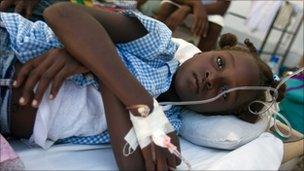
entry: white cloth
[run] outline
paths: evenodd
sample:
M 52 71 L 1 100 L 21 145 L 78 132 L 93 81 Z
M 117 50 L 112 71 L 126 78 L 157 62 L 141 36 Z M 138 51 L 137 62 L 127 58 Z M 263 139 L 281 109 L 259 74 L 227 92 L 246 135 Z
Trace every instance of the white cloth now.
M 173 127 L 166 116 L 162 108 L 154 98 L 153 101 L 154 99 L 153 108 L 154 106 L 152 113 L 151 113 L 146 117 L 135 116 L 130 112 L 129 112 L 131 123 L 132 121 L 133 127 L 125 137 L 125 139 L 130 145 L 133 149 L 134 150 L 136 149 L 137 145 L 131 143 L 137 142 L 133 140 L 137 137 L 138 143 L 142 149 L 151 143 L 152 140 L 157 145 L 161 146 L 160 142 L 164 139 L 164 135 L 174 131 Z M 133 133 L 133 136 L 129 136 L 132 135 Z
M 176 38 L 172 38 L 172 41 L 177 44 L 179 45 L 179 46 L 175 54 L 174 53 L 174 58 L 178 60 L 181 64 L 185 62 L 187 60 L 191 58 L 196 54 L 201 52 L 201 50 L 192 44 L 182 39 Z
M 269 133 L 263 133 L 260 137 L 245 145 L 233 151 L 226 155 L 215 163 L 211 165 L 208 169 L 213 170 L 220 170 L 224 168 L 230 168 L 226 170 L 277 170 L 281 163 L 283 156 L 283 142 Z M 265 155 L 269 157 L 261 157 Z M 261 161 L 260 158 L 265 158 Z M 276 147 L 269 147 L 274 146 Z
M 266 32 L 271 25 L 272 22 L 275 16 L 281 5 L 284 1 L 253 1 L 251 2 L 252 4 L 251 9 L 248 15 L 247 20 L 247 26 L 253 31 L 257 30 L 261 31 Z
M 107 126 L 105 117 L 105 113 L 102 98 L 99 92 L 92 86 L 81 88 L 76 85 L 70 81 L 65 81 L 55 99 L 51 100 L 48 99 L 49 89 L 45 94 L 37 112 L 33 133 L 31 139 L 35 143 L 40 146 L 46 149 L 50 147 L 56 140 L 66 138 L 72 136 L 96 135 L 106 130 Z
M 107 127 L 106 123 L 105 114 L 102 98 L 99 92 L 91 86 L 82 88 L 77 87 L 72 81 L 65 81 L 58 94 L 54 100 L 50 100 L 45 96 L 49 94 L 49 89 L 45 94 L 37 112 L 33 133 L 31 140 L 38 145 L 46 149 L 50 147 L 56 140 L 73 136 L 95 135 L 105 131 Z M 197 53 L 201 52 L 196 46 L 181 39 L 172 38 L 172 40 L 179 45 L 179 47 L 174 56 L 182 63 Z
M 233 151 L 219 150 L 197 146 L 180 138 L 181 150 L 182 155 L 190 162 L 193 170 L 211 170 L 209 169 L 218 170 L 278 170 L 283 156 L 283 142 L 269 133 L 264 133 L 256 139 Z M 30 148 L 20 141 L 10 141 L 10 143 L 23 162 L 26 170 L 118 170 L 117 164 L 116 164 L 112 149 L 108 146 L 100 145 L 76 145 L 66 144 L 56 145 L 46 151 L 40 148 Z M 178 168 L 178 170 L 186 170 L 185 166 L 182 163 Z

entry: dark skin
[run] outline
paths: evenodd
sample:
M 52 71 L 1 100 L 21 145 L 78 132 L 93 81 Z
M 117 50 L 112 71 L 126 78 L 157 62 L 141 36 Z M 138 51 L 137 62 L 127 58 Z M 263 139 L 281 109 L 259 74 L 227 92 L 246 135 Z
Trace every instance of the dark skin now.
M 216 14 L 220 15 L 224 15 L 230 4 L 230 1 L 220 0 L 218 0 L 214 3 L 204 5 L 198 0 L 190 0 L 186 1 L 176 0 L 172 0 L 175 2 L 182 5 L 182 8 L 177 9 L 172 7 L 172 4 L 164 3 L 160 10 L 161 15 L 166 14 L 160 17 L 166 20 L 165 24 L 166 23 L 169 23 L 169 27 L 173 29 L 174 30 L 179 23 L 180 25 L 183 20 L 184 20 L 186 16 L 192 12 L 194 16 L 194 21 L 191 30 L 195 35 L 206 37 L 208 32 L 208 15 L 212 15 Z M 190 9 L 186 10 L 185 11 L 186 6 L 190 7 Z M 185 17 L 177 17 L 181 15 Z M 172 12 L 176 10 L 177 12 Z M 165 14 L 166 9 L 167 11 Z
M 99 11 L 98 12 L 91 9 L 86 9 L 84 10 L 78 6 L 67 4 L 60 4 L 50 8 L 48 11 L 50 16 L 46 13 L 46 18 L 49 24 L 64 44 L 68 52 L 86 68 L 90 68 L 90 71 L 103 80 L 102 85 L 107 88 L 103 90 L 102 95 L 106 97 L 105 100 L 106 115 L 116 160 L 120 168 L 130 168 L 137 169 L 145 167 L 150 170 L 155 168 L 164 169 L 174 166 L 179 161 L 163 149 L 156 149 L 155 152 L 158 160 L 154 166 L 151 157 L 152 148 L 150 146 L 142 151 L 139 150 L 133 155 L 137 157 L 124 158 L 121 154 L 121 150 L 125 142 L 123 138 L 126 132 L 130 129 L 131 125 L 127 112 L 125 109 L 126 103 L 123 98 L 130 99 L 127 103 L 133 102 L 132 95 L 125 97 L 123 89 L 121 94 L 116 90 L 122 88 L 119 86 L 124 79 L 120 79 L 118 83 L 115 84 L 115 75 L 112 77 L 105 77 L 104 73 L 111 75 L 111 68 L 105 68 L 108 70 L 103 73 L 102 68 L 104 67 L 96 67 L 99 65 L 103 66 L 102 62 L 98 64 L 96 61 L 101 61 L 100 56 L 95 54 L 107 54 L 112 57 L 111 60 L 107 60 L 106 57 L 102 57 L 102 61 L 105 60 L 110 64 L 114 61 L 113 67 L 117 73 L 117 69 L 122 69 L 122 74 L 124 68 L 120 68 L 121 66 L 115 62 L 115 52 L 110 52 L 110 54 L 106 52 L 98 52 L 102 48 L 85 46 L 79 41 L 78 42 L 76 34 L 71 31 L 63 37 L 60 32 L 65 32 L 65 28 L 66 27 L 72 27 L 82 29 L 93 29 L 88 32 L 90 33 L 94 33 L 94 31 L 104 36 L 110 35 L 111 39 L 114 43 L 121 42 L 127 42 L 145 35 L 145 30 L 138 30 L 140 35 L 136 35 L 133 39 L 131 32 L 127 35 L 112 35 L 115 29 L 110 30 L 106 29 L 111 27 L 107 25 L 107 18 L 118 17 L 110 23 L 115 25 L 115 21 L 124 24 L 123 22 L 128 21 L 126 24 L 131 26 L 131 29 L 142 29 L 142 27 L 137 20 L 135 20 L 125 17 L 122 19 L 120 15 L 104 13 Z M 50 73 L 48 72 L 42 72 L 48 70 L 47 66 L 42 64 L 46 61 L 52 61 L 51 63 L 56 63 L 56 60 L 42 60 L 40 65 L 30 67 L 31 75 L 25 81 L 26 88 L 23 88 L 22 95 L 25 100 L 22 105 L 28 104 L 31 100 L 31 92 L 34 86 L 37 82 L 44 86 L 49 85 L 43 82 L 53 79 L 44 79 L 43 74 L 38 73 Z M 194 95 L 193 93 L 179 94 L 173 92 L 184 85 L 189 89 L 189 86 L 185 85 L 183 81 L 179 83 L 180 78 L 184 78 L 188 77 L 189 72 L 185 72 L 185 74 L 179 70 L 176 75 L 175 81 L 169 92 L 165 93 L 159 100 L 164 100 L 168 99 L 177 101 Z M 83 38 L 84 44 L 93 42 L 92 46 L 100 45 L 100 39 L 95 40 L 97 34 L 94 34 L 95 37 L 90 37 L 90 39 Z M 202 59 L 206 58 L 206 60 L 200 60 L 199 64 L 205 63 L 209 63 L 206 57 L 207 54 L 204 53 L 198 56 Z M 100 25 L 95 26 L 96 20 L 104 26 L 107 34 L 104 34 L 104 30 L 99 30 Z M 214 110 L 223 105 L 223 101 L 217 101 L 214 106 Z M 174 142 L 178 147 L 178 141 L 176 136 L 172 133 L 170 135 Z M 119 128 L 113 126 L 113 122 L 118 120 L 122 122 Z M 133 77 L 125 83 L 140 84 L 136 81 L 132 83 Z M 103 47 L 109 46 L 109 51 L 113 50 L 111 44 L 104 44 Z M 244 57 L 243 62 L 247 61 L 248 62 L 254 59 Z M 242 83 L 250 85 L 252 83 L 250 79 Z M 77 23 L 87 22 L 84 27 L 83 27 Z M 201 67 L 197 64 L 195 71 L 199 71 Z M 57 71 L 52 71 L 55 79 L 57 75 Z M 134 93 L 136 89 L 136 84 L 130 92 Z M 135 165 L 131 163 L 141 163 L 136 161 L 145 161 L 141 164 Z M 237 56 L 243 56 L 246 54 L 244 53 L 239 54 L 235 52 Z M 253 70 L 257 70 L 256 66 L 250 65 Z M 76 15 L 71 15 L 77 12 L 78 15 L 77 18 L 72 18 Z M 21 85 L 23 81 L 18 81 L 17 86 Z M 85 21 L 82 21 L 81 15 L 84 15 Z M 250 77 L 257 82 L 258 78 Z M 189 63 L 198 58 L 192 58 Z M 78 49 L 82 49 L 85 53 L 79 51 Z M 228 70 L 234 70 L 231 66 Z M 188 67 L 194 69 L 193 65 Z M 26 75 L 25 73 L 21 73 L 22 76 Z M 42 96 L 36 94 L 35 97 Z M 86 13 L 82 14 L 80 13 L 85 11 Z M 78 38 L 81 37 L 78 32 Z M 126 38 L 122 40 L 118 40 L 121 38 Z M 134 105 L 138 99 L 135 99 Z M 49 55 L 50 58 L 55 56 Z M 40 94 L 45 92 L 39 91 Z M 142 95 L 137 97 L 143 97 L 143 93 Z M 149 101 L 145 104 L 149 105 Z M 77 44 L 72 43 L 77 41 Z M 132 28 L 133 23 L 135 27 Z M 209 91 L 216 93 L 216 91 Z M 75 41 L 72 40 L 76 37 Z M 60 26 L 66 26 L 63 28 Z M 180 72 L 181 76 L 178 76 Z M 114 82 L 113 86 L 111 82 Z M 211 95 L 213 93 L 207 93 Z M 145 99 L 143 98 L 142 103 Z M 70 13 L 65 13 L 67 11 Z
M 254 60 L 247 53 L 235 51 L 212 51 L 207 53 L 196 54 L 193 58 L 185 62 L 177 71 L 173 83 L 168 91 L 159 96 L 158 101 L 171 101 L 190 100 L 200 100 L 212 97 L 216 95 L 221 91 L 223 87 L 227 86 L 231 87 L 245 85 L 253 85 L 258 79 L 258 70 Z M 123 105 L 115 95 L 107 88 L 103 88 L 102 94 L 106 111 L 108 127 L 111 136 L 112 142 L 119 142 L 112 144 L 120 168 L 139 168 L 145 166 L 140 164 L 145 162 L 141 157 L 141 153 L 138 149 L 131 158 L 125 158 L 119 155 L 125 142 L 123 138 L 132 125 L 129 120 L 129 116 L 125 114 L 127 112 Z M 55 49 L 44 55 L 27 63 L 21 69 L 21 64 L 16 64 L 16 73 L 19 73 L 18 77 L 28 75 L 22 72 L 36 69 L 44 73 L 49 73 L 47 68 L 43 67 L 50 61 L 55 65 L 61 63 L 63 58 L 66 64 L 59 72 L 53 72 L 54 77 L 50 79 L 54 81 L 59 78 L 64 79 L 76 73 L 86 73 L 84 66 L 77 62 L 72 60 L 70 55 L 62 50 Z M 220 113 L 226 112 L 231 110 L 254 96 L 253 92 L 239 92 L 239 97 L 235 103 L 235 94 L 234 92 L 212 103 L 193 106 L 187 106 L 188 108 L 205 114 Z M 27 137 L 31 135 L 35 117 L 36 109 L 27 104 L 26 106 L 22 106 L 15 109 L 12 114 L 12 132 L 14 136 L 21 137 Z M 14 89 L 13 97 L 13 104 L 17 107 L 18 99 L 22 93 L 24 87 Z M 179 162 L 173 159 L 168 161 L 169 165 L 160 165 L 157 167 L 165 167 L 172 166 Z M 40 77 L 39 84 L 45 85 L 49 80 Z M 169 155 L 158 148 L 155 153 L 158 155 Z M 150 159 L 148 161 L 149 168 L 155 168 Z M 197 83 L 196 78 L 200 78 L 202 83 Z M 136 162 L 137 165 L 132 164 L 133 161 L 144 161 L 142 162 Z M 182 89 L 181 93 L 176 93 L 177 89 Z M 178 140 L 174 138 L 173 141 L 178 145 Z M 74 70 L 68 71 L 69 68 L 79 68 Z M 202 78 L 208 72 L 208 78 Z M 198 84 L 200 84 L 200 90 L 196 89 Z M 150 148 L 146 152 L 151 154 Z M 62 72 L 67 75 L 60 76 Z M 102 87 L 107 87 L 102 82 Z M 26 82 L 28 80 L 20 79 Z M 120 125 L 119 127 L 114 125 Z M 173 134 L 171 137 L 175 137 Z M 225 82 L 220 81 L 225 80 Z
M 15 10 L 15 12 L 22 14 L 28 18 L 30 18 L 32 15 L 33 10 L 37 4 L 38 4 L 40 0 L 1 0 L 0 7 L 0 11 L 5 11 L 11 7 L 14 6 Z
M 40 0 L 0 0 L 0 11 L 6 11 L 12 7 L 14 7 L 15 12 L 16 12 L 28 18 L 32 17 L 32 14 L 36 6 L 39 4 Z M 137 8 L 138 8 L 148 0 L 136 0 L 137 2 Z M 68 0 L 61 0 L 64 1 L 70 1 Z
M 109 94 L 104 96 L 115 97 L 119 100 L 105 100 L 107 122 L 111 123 L 108 127 L 112 141 L 112 144 L 117 163 L 120 169 L 137 170 L 154 170 L 155 168 L 159 170 L 168 170 L 168 168 L 175 168 L 179 161 L 174 155 L 170 154 L 167 150 L 150 145 L 141 150 L 139 149 L 130 157 L 126 157 L 122 156 L 121 150 L 126 142 L 123 138 L 132 125 L 128 117 L 128 112 L 124 107 L 139 104 L 144 104 L 148 106 L 153 110 L 153 99 L 135 78 L 129 72 L 122 62 L 115 49 L 114 43 L 119 43 L 128 42 L 139 38 L 147 34 L 147 32 L 137 19 L 129 18 L 119 14 L 101 11 L 67 3 L 60 3 L 48 8 L 45 12 L 44 16 L 47 22 L 64 45 L 66 49 L 73 57 L 91 71 L 101 80 L 104 87 L 108 87 Z M 30 72 L 30 76 L 27 79 L 22 92 L 21 104 L 26 105 L 30 102 L 31 92 L 34 89 L 32 83 L 44 77 L 39 71 L 35 70 Z M 118 128 L 111 126 L 115 120 L 121 120 L 126 126 L 122 125 Z M 172 138 L 173 143 L 178 146 L 178 139 L 174 132 L 167 135 Z M 155 153 L 156 159 L 154 163 L 151 153 Z M 22 83 L 16 82 L 17 88 Z M 77 28 L 74 32 L 70 28 Z M 120 86 L 123 82 L 124 86 Z M 119 110 L 118 106 L 122 106 Z
M 224 15 L 230 5 L 230 1 L 224 0 L 219 0 L 214 3 L 203 5 L 200 0 L 190 0 L 186 1 L 176 0 L 172 0 L 182 6 L 179 8 L 173 4 L 167 3 L 163 3 L 160 9 L 155 17 L 163 22 L 173 31 L 181 24 L 182 24 L 185 19 L 188 15 L 192 13 L 194 18 L 193 24 L 191 30 L 194 34 L 200 37 L 200 40 L 198 44 L 198 48 L 204 52 L 209 51 L 214 49 L 217 40 L 220 35 L 222 27 L 212 22 L 208 22 L 208 15 L 213 15 L 215 14 L 220 15 Z
M 256 84 L 258 80 L 258 68 L 253 58 L 246 53 L 237 51 L 213 51 L 209 52 L 197 54 L 191 59 L 181 65 L 175 74 L 173 82 L 169 90 L 158 97 L 158 101 L 186 101 L 207 99 L 215 96 L 225 89 L 240 86 L 251 85 L 251 86 Z M 83 73 L 87 73 L 87 70 L 79 63 L 75 61 L 63 50 L 59 50 L 55 49 L 45 55 L 31 61 L 24 65 L 17 76 L 17 80 L 21 83 L 25 82 L 25 85 L 34 85 L 39 84 L 44 91 L 38 91 L 33 96 L 31 91 L 25 94 L 30 94 L 30 97 L 41 97 L 51 81 L 53 83 L 61 82 L 57 85 L 55 96 L 56 95 L 61 85 L 63 80 L 74 74 Z M 233 92 L 224 96 L 215 102 L 206 104 L 192 106 L 188 106 L 190 109 L 204 114 L 209 113 L 225 112 L 229 111 L 233 112 L 235 108 L 239 107 L 244 103 L 251 100 L 255 93 L 251 91 L 239 91 L 239 93 Z M 25 79 L 31 70 L 39 71 L 43 73 L 36 82 L 32 82 L 31 78 Z M 66 63 L 60 71 L 52 70 L 53 66 L 58 66 L 61 62 Z M 24 89 L 16 89 L 19 95 L 28 90 L 23 88 Z M 15 104 L 18 100 L 16 95 L 15 100 Z M 50 65 L 52 67 L 46 67 L 46 64 Z M 48 75 L 47 80 L 45 75 L 46 74 Z M 69 70 L 74 67 L 76 69 Z
M 213 51 L 209 52 L 198 54 L 193 58 L 185 62 L 179 69 L 176 74 L 175 79 L 176 80 L 174 84 L 177 95 L 181 101 L 198 100 L 208 99 L 214 97 L 223 91 L 234 87 L 250 85 L 256 85 L 259 79 L 258 74 L 258 67 L 253 58 L 247 53 L 236 51 Z M 255 93 L 254 91 L 237 91 L 226 94 L 216 101 L 206 104 L 188 106 L 188 108 L 200 113 L 233 112 L 237 108 L 254 97 Z

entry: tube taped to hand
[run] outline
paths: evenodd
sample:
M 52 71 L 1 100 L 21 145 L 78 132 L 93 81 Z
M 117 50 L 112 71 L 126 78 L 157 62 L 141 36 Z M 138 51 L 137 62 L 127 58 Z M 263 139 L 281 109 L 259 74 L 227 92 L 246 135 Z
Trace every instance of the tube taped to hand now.
M 156 137 L 162 132 L 163 134 L 167 134 L 174 131 L 173 127 L 165 115 L 165 114 L 162 109 L 162 108 L 154 98 L 154 108 L 152 113 L 151 113 L 146 117 L 135 116 L 130 112 L 129 111 L 130 117 L 130 119 L 133 125 L 133 127 L 125 137 L 125 139 L 129 144 L 132 148 L 134 151 L 139 143 L 140 148 L 142 149 L 150 144 L 153 141 L 151 136 Z M 137 139 L 138 143 L 137 145 L 134 140 L 135 139 Z

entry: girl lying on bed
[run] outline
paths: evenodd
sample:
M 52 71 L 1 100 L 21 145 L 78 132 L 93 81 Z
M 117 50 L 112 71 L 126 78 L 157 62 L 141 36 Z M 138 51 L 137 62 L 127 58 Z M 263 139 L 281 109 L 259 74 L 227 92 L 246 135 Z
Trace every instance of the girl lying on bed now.
M 151 144 L 141 150 L 137 149 L 133 154 L 126 157 L 122 155 L 125 142 L 124 137 L 132 126 L 128 113 L 138 116 L 144 114 L 136 107 L 143 106 L 151 113 L 157 104 L 153 103 L 153 97 L 160 101 L 182 101 L 208 99 L 229 88 L 245 85 L 264 85 L 274 87 L 277 83 L 273 78 L 271 71 L 258 57 L 254 45 L 247 40 L 244 45 L 238 45 L 235 37 L 229 34 L 224 35 L 220 42 L 220 50 L 196 54 L 181 65 L 173 57 L 179 46 L 171 41 L 171 31 L 162 23 L 153 19 L 134 12 L 110 13 L 67 3 L 60 3 L 50 7 L 43 13 L 47 24 L 40 22 L 33 23 L 16 14 L 8 13 L 1 13 L 1 59 L 1 96 L 3 100 L 1 107 L 1 133 L 9 134 L 20 137 L 26 137 L 32 133 L 36 111 L 42 122 L 47 112 L 52 121 L 47 120 L 48 130 L 42 134 L 36 133 L 54 141 L 58 139 L 64 143 L 94 144 L 110 142 L 110 137 L 117 163 L 120 169 L 148 169 L 167 170 L 176 166 L 180 161 L 165 149 Z M 253 123 L 257 118 L 249 114 L 247 107 L 250 102 L 256 99 L 265 100 L 264 92 L 258 91 L 239 91 L 226 94 L 220 99 L 208 104 L 190 106 L 186 108 L 205 114 L 236 114 L 241 118 Z M 164 112 L 176 131 L 168 133 L 175 145 L 179 144 L 176 134 L 181 124 L 179 114 L 182 108 L 174 105 Z M 14 86 L 19 88 L 14 89 L 11 96 L 11 88 L 14 71 L 17 76 Z M 20 62 L 25 64 L 20 71 Z M 51 83 L 50 90 L 45 91 Z M 59 134 L 70 135 L 64 137 Z M 257 111 L 262 107 L 257 106 Z

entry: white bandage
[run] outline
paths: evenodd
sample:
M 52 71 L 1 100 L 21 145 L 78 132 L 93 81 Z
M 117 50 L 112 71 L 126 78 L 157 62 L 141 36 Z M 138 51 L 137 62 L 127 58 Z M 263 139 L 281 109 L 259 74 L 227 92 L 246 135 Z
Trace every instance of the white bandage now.
M 141 149 L 149 145 L 152 141 L 152 136 L 155 137 L 162 135 L 167 134 L 174 131 L 173 127 L 170 123 L 162 109 L 162 108 L 154 98 L 154 108 L 152 113 L 151 113 L 146 117 L 142 117 L 134 116 L 130 111 L 130 119 L 133 125 L 133 127 L 125 137 L 125 139 L 133 150 L 137 149 L 138 144 L 140 145 Z M 137 144 L 135 140 L 135 139 L 137 139 Z
M 183 158 L 180 152 L 178 151 L 176 145 L 172 144 L 171 139 L 167 134 L 174 131 L 174 129 L 165 115 L 162 108 L 154 98 L 154 107 L 153 112 L 146 117 L 139 117 L 135 116 L 129 111 L 130 119 L 133 125 L 133 126 L 128 133 L 124 138 L 127 142 L 123 149 L 123 155 L 128 156 L 133 153 L 136 149 L 138 145 L 143 149 L 147 146 L 152 142 L 158 146 L 168 149 L 170 153 L 174 154 L 174 155 L 182 160 L 190 171 L 191 166 L 187 160 Z

